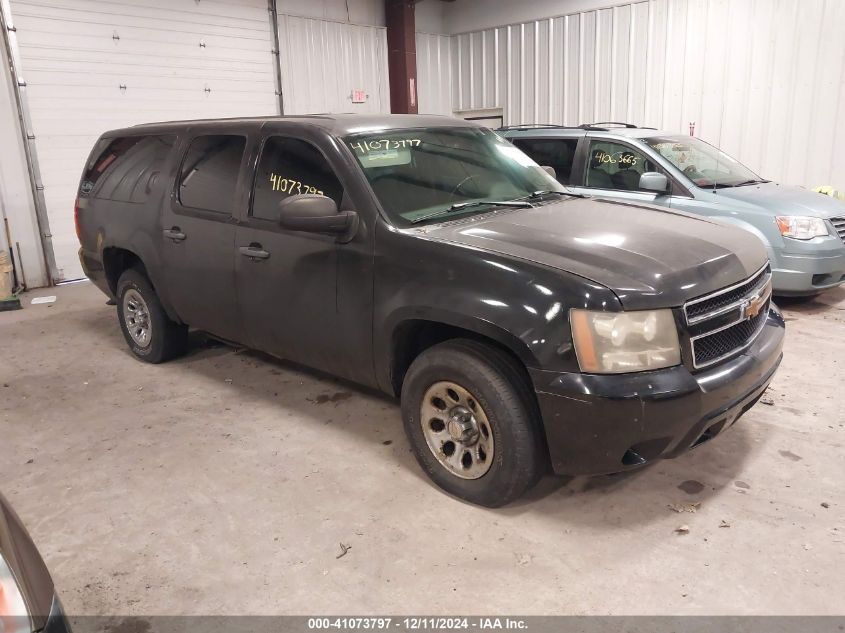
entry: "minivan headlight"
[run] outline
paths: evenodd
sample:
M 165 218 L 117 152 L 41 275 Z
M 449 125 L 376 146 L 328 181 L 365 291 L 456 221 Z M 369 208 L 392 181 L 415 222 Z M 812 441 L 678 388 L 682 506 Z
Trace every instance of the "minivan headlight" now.
M 1 553 L 0 556 L 0 630 L 4 633 L 30 633 L 31 629 L 30 618 L 24 600 L 14 576 Z
M 668 367 L 681 364 L 680 350 L 676 326 L 671 309 L 623 312 L 602 312 L 579 309 L 570 309 L 570 320 L 574 344 L 579 365 L 583 372 L 608 374 L 643 371 Z
M 827 236 L 829 233 L 828 228 L 824 220 L 816 217 L 798 216 L 776 216 L 776 222 L 782 236 L 803 240 L 807 240 L 817 237 Z

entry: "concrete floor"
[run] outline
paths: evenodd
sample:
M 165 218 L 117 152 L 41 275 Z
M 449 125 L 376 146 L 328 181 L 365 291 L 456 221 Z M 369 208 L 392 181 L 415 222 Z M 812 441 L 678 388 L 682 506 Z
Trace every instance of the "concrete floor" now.
M 845 560 L 844 426 L 845 290 L 831 291 L 813 301 L 785 306 L 789 329 L 784 363 L 768 394 L 774 405 L 759 404 L 725 435 L 676 460 L 662 462 L 631 475 L 583 480 L 546 479 L 523 503 L 497 511 L 468 506 L 441 493 L 425 479 L 409 451 L 394 401 L 247 351 L 238 351 L 197 337 L 188 357 L 156 367 L 133 360 L 120 334 L 114 310 L 88 283 L 27 294 L 23 311 L 0 314 L 0 486 L 29 527 L 53 574 L 68 612 L 75 614 L 598 614 L 845 614 L 842 571 Z M 54 305 L 29 305 L 32 296 L 59 295 Z M 697 513 L 675 513 L 669 504 L 698 504 Z M 341 559 L 339 542 L 352 547 Z M 674 532 L 685 523 L 689 534 Z

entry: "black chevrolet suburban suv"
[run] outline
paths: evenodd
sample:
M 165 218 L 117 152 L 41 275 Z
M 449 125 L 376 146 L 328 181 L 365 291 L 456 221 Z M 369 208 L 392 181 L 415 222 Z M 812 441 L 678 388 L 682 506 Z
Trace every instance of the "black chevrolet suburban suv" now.
M 445 491 L 481 505 L 498 506 L 518 498 L 551 466 L 558 474 L 613 473 L 681 454 L 727 429 L 761 397 L 780 362 L 785 323 L 771 300 L 771 275 L 764 247 L 752 234 L 698 217 L 641 204 L 628 204 L 574 195 L 517 148 L 488 129 L 447 117 L 400 115 L 336 115 L 157 123 L 108 132 L 97 142 L 83 171 L 76 210 L 81 260 L 88 277 L 116 302 L 119 322 L 131 351 L 140 359 L 158 363 L 185 352 L 188 326 L 400 396 L 405 430 L 421 467 Z

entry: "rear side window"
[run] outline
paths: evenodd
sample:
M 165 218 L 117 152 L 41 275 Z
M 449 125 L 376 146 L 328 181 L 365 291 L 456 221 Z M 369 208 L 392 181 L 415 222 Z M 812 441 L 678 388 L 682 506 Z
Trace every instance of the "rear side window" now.
M 569 184 L 575 155 L 579 139 L 535 139 L 515 138 L 510 141 L 527 154 L 537 163 L 542 166 L 549 166 L 555 168 L 556 178 L 561 184 Z
M 80 187 L 80 196 L 120 202 L 139 203 L 146 201 L 156 182 L 175 143 L 176 136 L 162 135 L 160 136 L 135 136 L 101 140 L 93 153 L 85 171 Z
M 275 136 L 267 139 L 261 154 L 256 175 L 252 214 L 256 218 L 274 220 L 278 217 L 278 203 L 289 196 L 300 194 L 317 194 L 331 197 L 340 207 L 343 194 L 342 185 L 322 153 L 310 143 L 294 138 Z
M 178 182 L 178 197 L 182 206 L 227 214 L 233 214 L 235 191 L 246 142 L 245 137 L 233 135 L 209 135 L 196 137 L 191 143 L 183 161 Z

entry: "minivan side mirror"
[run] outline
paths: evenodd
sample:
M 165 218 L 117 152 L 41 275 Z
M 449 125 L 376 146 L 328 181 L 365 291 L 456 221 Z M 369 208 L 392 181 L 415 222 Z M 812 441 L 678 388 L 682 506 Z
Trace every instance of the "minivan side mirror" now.
M 343 241 L 348 241 L 353 237 L 358 225 L 358 215 L 353 211 L 345 211 L 339 212 L 337 205 L 333 199 L 319 194 L 298 194 L 286 198 L 279 202 L 279 225 L 289 230 L 336 235 Z
M 640 176 L 639 183 L 639 189 L 643 191 L 648 191 L 660 194 L 666 194 L 669 190 L 669 182 L 666 175 L 656 172 L 645 172 Z
M 556 171 L 554 167 L 548 166 L 541 166 L 543 170 L 547 172 L 552 178 L 556 178 Z

